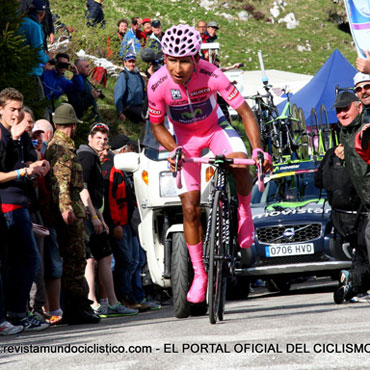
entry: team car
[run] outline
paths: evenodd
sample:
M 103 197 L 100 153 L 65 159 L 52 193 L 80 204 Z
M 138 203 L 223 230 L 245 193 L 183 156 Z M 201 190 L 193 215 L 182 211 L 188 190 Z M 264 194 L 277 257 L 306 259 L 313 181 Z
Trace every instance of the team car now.
M 348 243 L 343 243 L 339 236 L 335 232 L 330 217 L 331 209 L 326 199 L 326 191 L 314 186 L 314 177 L 320 162 L 320 158 L 314 161 L 291 161 L 287 163 L 275 164 L 271 176 L 267 179 L 264 193 L 259 192 L 256 183 L 253 188 L 251 203 L 253 218 L 255 224 L 256 236 L 254 244 L 248 250 L 241 250 L 241 266 L 236 270 L 237 275 L 248 277 L 249 280 L 262 278 L 267 281 L 269 289 L 275 291 L 289 290 L 292 279 L 305 276 L 330 276 L 334 279 L 338 277 L 341 269 L 348 269 L 351 264 L 351 251 Z

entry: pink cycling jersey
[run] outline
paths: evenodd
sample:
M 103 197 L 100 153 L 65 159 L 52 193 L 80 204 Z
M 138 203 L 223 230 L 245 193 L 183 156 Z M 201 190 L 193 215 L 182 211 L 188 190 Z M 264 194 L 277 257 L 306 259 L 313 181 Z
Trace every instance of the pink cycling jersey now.
M 165 66 L 158 70 L 150 79 L 148 83 L 149 117 L 152 124 L 163 123 L 166 112 L 169 119 L 173 124 L 175 129 L 187 126 L 186 128 L 190 130 L 195 130 L 201 127 L 203 128 L 213 124 L 218 121 L 217 110 L 218 106 L 216 93 L 219 92 L 224 99 L 232 108 L 236 109 L 242 105 L 244 99 L 236 88 L 227 78 L 222 71 L 212 64 L 203 60 L 199 60 L 196 71 L 187 85 L 179 85 L 174 82 Z
M 203 149 L 208 148 L 215 154 L 222 154 L 227 155 L 233 152 L 246 152 L 244 144 L 235 130 L 229 125 L 217 103 L 217 91 L 233 109 L 237 109 L 244 103 L 244 99 L 237 89 L 217 67 L 206 61 L 200 59 L 195 71 L 187 85 L 179 85 L 174 82 L 165 66 L 158 70 L 150 79 L 148 83 L 149 119 L 152 124 L 159 124 L 163 122 L 166 114 L 173 125 L 177 143 L 182 146 L 187 156 L 200 156 Z M 182 176 L 183 188 L 179 193 L 200 189 L 200 164 L 186 163 L 183 167 Z

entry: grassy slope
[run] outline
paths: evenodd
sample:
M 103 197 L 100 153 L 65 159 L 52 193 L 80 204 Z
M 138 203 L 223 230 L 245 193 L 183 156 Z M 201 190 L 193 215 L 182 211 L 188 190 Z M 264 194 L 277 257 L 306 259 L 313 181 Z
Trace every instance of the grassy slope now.
M 209 11 L 199 6 L 200 1 L 192 0 L 181 1 L 175 0 L 138 0 L 132 1 L 104 0 L 104 8 L 107 25 L 105 29 L 90 29 L 85 26 L 86 21 L 84 17 L 84 0 L 70 0 L 67 7 L 64 0 L 52 0 L 52 10 L 60 15 L 64 23 L 74 26 L 73 43 L 71 53 L 81 48 L 87 52 L 99 56 L 104 56 L 106 48 L 105 40 L 108 35 L 114 34 L 117 20 L 123 17 L 130 19 L 133 15 L 160 19 L 164 25 L 164 29 L 173 24 L 184 22 L 195 25 L 198 20 L 203 19 L 207 21 L 217 20 L 220 25 L 220 29 L 218 33 L 221 46 L 220 55 L 222 64 L 226 65 L 241 61 L 245 63 L 244 69 L 249 70 L 259 69 L 257 51 L 262 50 L 266 68 L 284 70 L 300 73 L 315 74 L 334 50 L 337 47 L 352 64 L 356 57 L 351 36 L 339 30 L 336 25 L 328 21 L 328 12 L 338 7 L 332 0 L 286 0 L 287 4 L 279 19 L 292 11 L 299 22 L 299 26 L 292 30 L 287 29 L 285 23 L 279 24 L 276 20 L 273 24 L 255 20 L 252 16 L 248 21 L 241 21 L 237 19 L 237 15 L 246 5 L 250 5 L 267 17 L 271 17 L 269 10 L 273 4 L 272 0 L 244 0 L 216 1 L 217 5 L 214 10 Z M 115 82 L 111 79 L 105 92 L 107 99 L 99 106 L 109 113 L 112 102 L 112 90 Z M 297 45 L 306 45 L 307 42 L 311 47 L 311 51 L 297 52 Z M 228 13 L 236 18 L 230 22 L 219 13 Z M 107 114 L 107 120 L 114 119 L 114 114 Z

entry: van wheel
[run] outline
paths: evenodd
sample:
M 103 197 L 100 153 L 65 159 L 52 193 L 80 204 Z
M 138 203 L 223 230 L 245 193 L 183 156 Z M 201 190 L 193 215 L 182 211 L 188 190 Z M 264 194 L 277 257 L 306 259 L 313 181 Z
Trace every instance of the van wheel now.
M 185 318 L 189 316 L 191 311 L 190 304 L 187 300 L 186 296 L 190 286 L 192 275 L 192 268 L 188 252 L 183 233 L 179 232 L 180 233 L 173 233 L 172 236 L 171 270 L 171 281 L 173 297 L 173 301 L 175 312 L 175 316 L 178 318 Z

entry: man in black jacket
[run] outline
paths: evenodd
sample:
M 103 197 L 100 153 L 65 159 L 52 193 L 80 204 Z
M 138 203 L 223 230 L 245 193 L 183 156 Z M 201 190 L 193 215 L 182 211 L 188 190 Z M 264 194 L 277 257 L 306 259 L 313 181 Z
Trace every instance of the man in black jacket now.
M 12 246 L 9 251 L 5 265 L 7 269 L 5 284 L 6 309 L 12 323 L 16 325 L 21 325 L 27 330 L 42 330 L 49 326 L 33 317 L 28 315 L 27 304 L 32 284 L 40 266 L 40 258 L 33 232 L 29 210 L 28 183 L 30 177 L 45 176 L 50 167 L 46 160 L 33 162 L 33 158 L 30 154 L 33 150 L 31 140 L 27 132 L 25 132 L 26 123 L 19 123 L 20 114 L 23 106 L 23 96 L 16 89 L 6 88 L 0 92 L 0 168 L 1 174 L 0 188 L 1 210 L 6 221 L 7 230 Z

